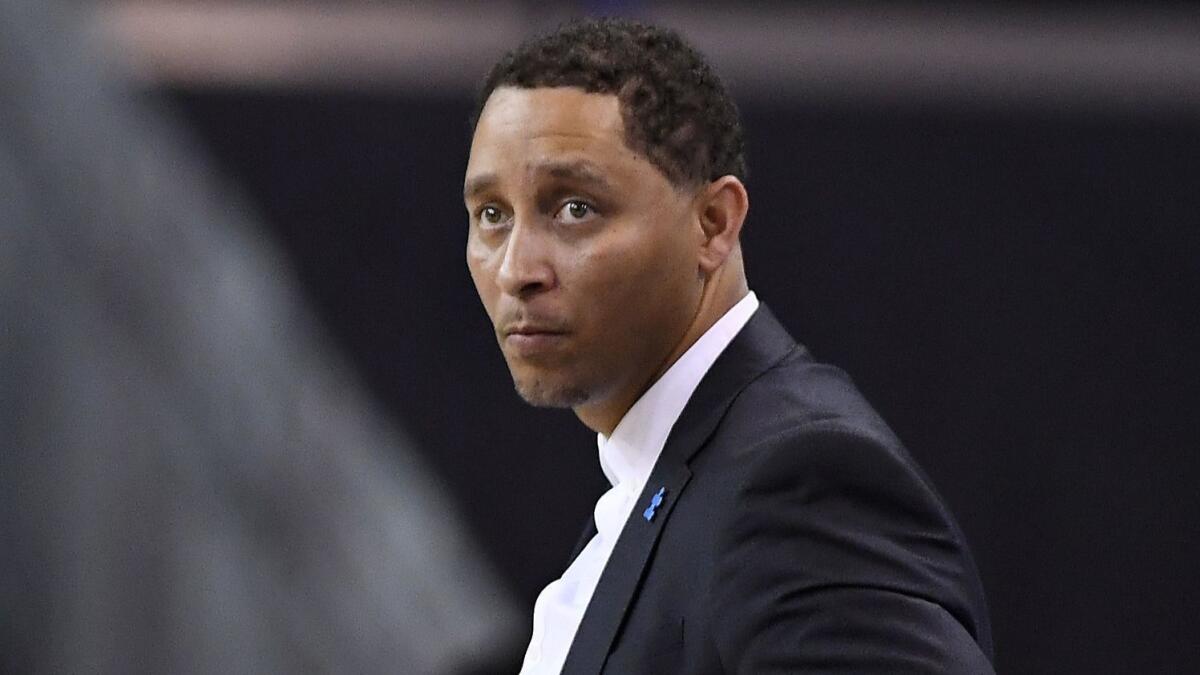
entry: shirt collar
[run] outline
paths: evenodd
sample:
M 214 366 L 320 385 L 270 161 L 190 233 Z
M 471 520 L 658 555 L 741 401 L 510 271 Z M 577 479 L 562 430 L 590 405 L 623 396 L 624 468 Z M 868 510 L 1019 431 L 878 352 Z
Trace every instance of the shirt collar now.
M 609 437 L 598 433 L 597 438 L 601 468 L 612 486 L 627 485 L 634 494 L 639 493 L 647 480 L 671 430 L 698 384 L 718 357 L 748 321 L 760 304 L 752 290 L 730 309 L 683 354 L 638 400 L 627 412 Z

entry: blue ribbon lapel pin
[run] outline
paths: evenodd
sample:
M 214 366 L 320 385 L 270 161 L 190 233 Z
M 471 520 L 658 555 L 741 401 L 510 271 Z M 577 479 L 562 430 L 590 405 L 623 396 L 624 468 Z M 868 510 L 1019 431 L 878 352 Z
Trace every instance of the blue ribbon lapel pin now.
M 652 497 L 649 505 L 644 511 L 642 515 L 647 522 L 651 522 L 654 518 L 657 510 L 663 503 L 666 492 L 665 486 L 659 489 Z

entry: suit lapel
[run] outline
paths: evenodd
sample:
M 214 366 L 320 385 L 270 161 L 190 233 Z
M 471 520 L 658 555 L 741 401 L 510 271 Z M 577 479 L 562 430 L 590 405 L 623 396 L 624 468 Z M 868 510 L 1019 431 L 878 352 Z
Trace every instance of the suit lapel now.
M 701 381 L 673 428 L 647 483 L 622 531 L 599 580 L 572 644 L 562 671 L 564 675 L 588 675 L 600 672 L 653 553 L 655 545 L 691 475 L 687 463 L 704 445 L 735 398 L 748 383 L 796 349 L 796 344 L 763 304 L 724 351 Z M 575 551 L 576 556 L 595 532 L 595 521 L 590 521 Z M 650 513 L 645 512 L 660 489 L 664 489 L 662 503 Z
M 690 478 L 690 472 L 684 465 L 676 465 L 661 471 L 657 465 L 624 527 L 603 572 L 577 632 L 562 671 L 563 675 L 600 673 L 612 642 L 624 616 L 656 543 L 680 494 Z M 654 495 L 661 488 L 665 489 L 663 499 L 649 520 L 643 516 Z M 577 636 L 588 636 L 581 640 Z

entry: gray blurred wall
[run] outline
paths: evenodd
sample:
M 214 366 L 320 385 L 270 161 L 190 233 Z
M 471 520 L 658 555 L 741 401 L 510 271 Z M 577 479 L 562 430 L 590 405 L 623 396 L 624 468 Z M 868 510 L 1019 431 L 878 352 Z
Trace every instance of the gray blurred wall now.
M 432 476 L 418 462 L 405 436 L 377 414 L 298 298 L 288 269 L 242 209 L 159 112 L 134 98 L 75 30 L 74 16 L 52 5 L 0 0 L 0 671 L 27 673 L 134 673 L 459 672 L 512 648 L 513 628 L 524 626 Z

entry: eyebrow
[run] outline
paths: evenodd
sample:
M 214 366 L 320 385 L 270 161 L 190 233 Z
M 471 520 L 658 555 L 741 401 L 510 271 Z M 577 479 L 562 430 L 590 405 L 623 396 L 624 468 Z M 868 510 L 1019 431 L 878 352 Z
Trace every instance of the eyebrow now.
M 575 161 L 561 162 L 552 162 L 537 167 L 537 171 L 543 171 L 553 177 L 557 178 L 590 183 L 602 189 L 611 189 L 611 184 L 604 174 L 593 162 L 584 159 Z
M 570 161 L 557 161 L 540 164 L 534 167 L 534 173 L 543 173 L 555 178 L 589 183 L 601 190 L 612 190 L 612 184 L 592 161 L 584 159 Z M 473 196 L 492 188 L 498 181 L 498 176 L 494 173 L 484 173 L 466 180 L 464 187 L 464 199 L 469 199 Z
M 466 181 L 463 194 L 466 201 L 473 196 L 489 189 L 499 181 L 495 173 L 486 173 L 471 178 Z

